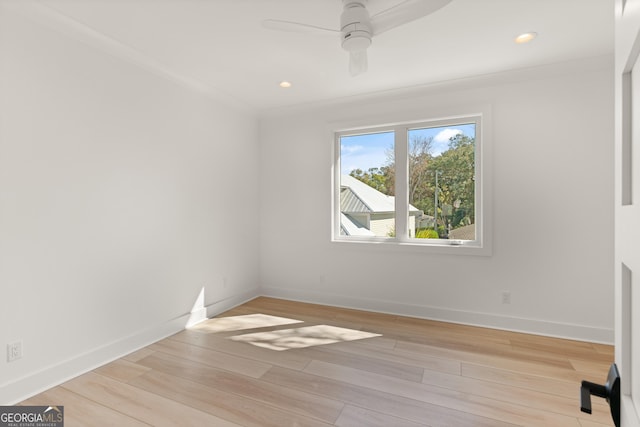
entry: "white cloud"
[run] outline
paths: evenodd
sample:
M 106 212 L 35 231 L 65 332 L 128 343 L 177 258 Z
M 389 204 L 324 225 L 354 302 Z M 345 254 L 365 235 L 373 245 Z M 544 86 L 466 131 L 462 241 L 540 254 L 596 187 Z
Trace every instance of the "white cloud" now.
M 447 129 L 444 129 L 434 136 L 434 142 L 439 143 L 448 143 L 450 138 L 454 137 L 458 134 L 463 134 L 463 131 L 459 129 L 449 128 L 445 128 Z
M 342 154 L 353 154 L 363 150 L 365 146 L 359 145 L 342 145 L 341 148 Z
M 464 133 L 459 129 L 455 129 L 447 128 L 449 129 L 444 129 L 440 131 L 437 135 L 433 137 L 433 141 L 436 142 L 441 143 L 445 142 L 448 143 L 450 138 L 452 138 L 460 133 Z
M 434 136 L 433 139 L 432 156 L 439 156 L 448 149 L 449 143 L 450 138 L 454 137 L 459 134 L 464 134 L 463 130 L 452 128 L 444 128 Z

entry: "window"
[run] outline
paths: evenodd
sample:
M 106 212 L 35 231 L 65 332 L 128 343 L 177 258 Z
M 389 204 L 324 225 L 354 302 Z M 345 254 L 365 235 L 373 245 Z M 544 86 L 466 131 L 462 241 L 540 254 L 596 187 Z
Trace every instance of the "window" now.
M 335 132 L 334 241 L 368 242 L 437 247 L 482 249 L 487 246 L 483 238 L 482 158 L 483 142 L 482 114 L 449 119 L 435 120 Z

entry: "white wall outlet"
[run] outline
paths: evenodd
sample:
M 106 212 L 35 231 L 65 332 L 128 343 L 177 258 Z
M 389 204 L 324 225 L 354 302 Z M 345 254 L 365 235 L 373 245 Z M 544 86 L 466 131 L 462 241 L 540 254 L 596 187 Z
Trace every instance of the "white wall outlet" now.
M 7 362 L 12 362 L 21 358 L 23 354 L 22 349 L 22 341 L 18 341 L 11 343 L 7 344 Z
M 502 304 L 511 304 L 511 293 L 508 291 L 503 291 L 501 295 L 502 299 Z

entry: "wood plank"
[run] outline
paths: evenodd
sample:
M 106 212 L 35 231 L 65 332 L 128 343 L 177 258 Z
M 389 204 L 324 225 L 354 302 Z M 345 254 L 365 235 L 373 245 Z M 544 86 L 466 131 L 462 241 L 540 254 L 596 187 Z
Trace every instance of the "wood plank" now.
M 81 395 L 68 390 L 62 387 L 55 387 L 22 402 L 21 405 L 47 406 L 54 404 L 60 406 L 64 406 L 65 425 L 70 426 L 102 427 L 106 425 L 119 426 L 136 427 L 149 426 L 150 424 L 145 423 L 122 413 L 117 410 L 99 404 Z
M 332 423 L 338 416 L 345 404 L 334 399 L 330 399 L 313 394 L 276 387 L 270 383 L 231 373 L 158 352 L 140 361 L 139 363 L 156 371 L 202 384 L 214 389 L 223 390 L 233 394 L 245 397 L 309 417 L 315 418 Z
M 153 350 L 151 350 L 147 347 L 146 347 L 131 353 L 123 357 L 124 360 L 127 360 L 134 363 L 143 358 L 148 356 L 153 353 Z
M 573 341 L 547 337 L 535 337 L 530 338 L 525 336 L 517 338 L 511 340 L 514 350 L 523 350 L 527 353 L 531 353 L 548 356 L 555 355 L 565 359 L 575 359 L 594 362 L 599 362 L 606 363 L 610 365 L 613 361 L 613 357 L 609 354 L 597 352 L 591 343 Z
M 146 423 L 156 426 L 194 426 L 213 425 L 223 427 L 235 427 L 239 425 L 218 417 L 208 414 L 181 403 L 109 378 L 95 373 L 90 372 L 63 384 L 62 387 L 70 391 L 78 393 L 95 402 L 107 407 L 121 412 Z
M 330 347 L 349 354 L 359 355 L 386 360 L 386 361 L 412 365 L 426 369 L 456 374 L 460 374 L 461 370 L 461 362 L 453 359 L 436 357 L 431 356 L 414 352 L 410 353 L 406 352 L 400 353 L 394 348 L 377 348 L 367 345 L 368 340 L 365 340 L 357 342 L 332 344 Z
M 234 334 L 240 332 L 263 330 L 267 328 L 272 331 L 275 328 L 294 325 L 302 323 L 302 321 L 297 319 L 292 319 L 288 317 L 276 316 L 259 313 L 254 313 L 250 314 L 229 316 L 218 316 L 201 322 L 188 328 L 193 331 L 197 331 L 203 333 L 229 333 Z
M 335 424 L 336 426 L 343 427 L 387 427 L 391 426 L 398 427 L 412 427 L 429 426 L 426 424 L 420 424 L 370 410 L 348 405 L 344 409 Z
M 575 397 L 578 392 L 578 387 L 575 381 L 560 380 L 551 378 L 547 376 L 534 375 L 515 371 L 484 366 L 463 362 L 461 370 L 461 375 L 467 377 L 517 387 L 544 392 L 554 395 L 566 397 Z
M 615 347 L 612 345 L 602 344 L 596 343 L 592 343 L 590 344 L 594 347 L 595 351 L 599 353 L 608 355 L 613 359 L 615 355 Z
M 344 366 L 348 366 L 381 374 L 410 381 L 419 382 L 423 379 L 424 368 L 397 361 L 390 361 L 378 358 L 362 355 L 362 352 L 356 353 L 343 352 L 330 345 L 302 349 L 298 352 L 311 359 L 323 361 Z
M 94 372 L 126 383 L 127 381 L 143 374 L 150 369 L 140 365 L 129 361 L 125 359 L 120 359 L 98 368 Z
M 396 344 L 396 339 L 388 338 L 384 336 L 379 337 L 374 337 L 359 341 L 355 341 L 354 344 L 364 347 L 370 347 L 374 349 L 378 349 L 382 348 L 387 349 L 393 349 Z M 337 346 L 340 343 L 336 343 Z
M 572 381 L 566 381 L 545 377 L 506 370 L 485 367 L 466 363 L 462 363 L 462 375 L 481 380 L 503 384 L 526 389 L 534 390 L 554 396 L 561 396 L 574 400 L 576 407 L 579 405 L 579 383 Z M 605 422 L 610 422 L 608 414 L 609 407 L 603 399 L 592 399 L 592 405 L 597 418 Z M 589 416 L 580 412 L 578 418 L 582 419 Z
M 209 349 L 179 341 L 166 339 L 150 346 L 149 348 L 155 351 L 169 354 L 206 365 L 220 368 L 231 372 L 235 372 L 255 378 L 262 376 L 273 365 L 256 360 L 250 359 L 236 355 Z
M 165 398 L 188 405 L 215 416 L 238 424 L 247 427 L 279 427 L 296 426 L 325 427 L 332 424 L 279 409 L 273 406 L 226 391 L 219 390 L 200 383 L 160 372 L 153 371 L 133 380 L 131 384 L 140 389 L 160 394 Z M 214 423 L 207 425 L 218 426 Z
M 192 331 L 187 330 L 170 337 L 169 339 L 241 357 L 268 364 L 296 369 L 303 369 L 310 362 L 309 358 L 303 357 L 291 351 L 279 352 L 257 347 L 247 343 L 233 341 L 211 334 L 207 335 Z
M 338 399 L 349 404 L 421 423 L 427 420 L 429 425 L 435 427 L 465 426 L 484 427 L 511 427 L 515 425 L 492 419 L 478 416 L 462 411 L 455 410 L 439 405 L 432 404 L 411 398 L 404 397 L 353 384 L 286 368 L 273 367 L 262 379 L 283 387 L 305 391 Z
M 576 371 L 568 360 L 562 367 L 526 360 L 522 360 L 517 356 L 508 357 L 502 356 L 497 356 L 446 349 L 420 344 L 398 341 L 395 349 L 400 353 L 405 352 L 431 355 L 435 357 L 446 358 L 472 363 L 479 365 L 510 370 L 517 372 L 525 373 L 578 382 L 582 380 L 581 374 Z
M 316 375 L 347 382 L 405 397 L 417 399 L 431 404 L 440 405 L 486 417 L 516 424 L 548 426 L 578 426 L 577 418 L 519 405 L 440 387 L 400 380 L 351 368 L 313 360 L 303 371 Z
M 578 387 L 576 387 L 573 396 L 567 397 L 550 394 L 545 391 L 539 391 L 465 377 L 432 371 L 425 371 L 423 383 L 480 396 L 489 396 L 493 399 L 542 410 L 577 418 L 581 417 L 583 414 L 580 410 Z M 601 412 L 595 411 L 589 418 L 598 422 L 607 422 L 609 417 Z
M 582 419 L 580 419 L 580 426 L 583 427 L 607 427 L 612 425 L 614 424 L 602 424 L 586 420 Z
M 597 362 L 580 360 L 570 359 L 569 361 L 576 371 L 585 379 L 598 383 L 602 383 L 606 380 L 612 361 L 606 362 Z

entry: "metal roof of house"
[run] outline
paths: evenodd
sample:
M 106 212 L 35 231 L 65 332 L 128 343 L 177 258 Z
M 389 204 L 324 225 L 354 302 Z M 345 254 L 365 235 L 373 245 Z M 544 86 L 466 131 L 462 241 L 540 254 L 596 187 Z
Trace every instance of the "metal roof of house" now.
M 386 195 L 361 181 L 349 175 L 341 175 L 340 210 L 344 213 L 370 213 L 395 212 L 395 197 Z M 419 212 L 418 209 L 410 205 L 410 212 Z
M 352 218 L 347 215 L 341 213 L 341 219 L 340 223 L 341 227 L 341 234 L 343 235 L 356 236 L 354 235 L 365 236 L 374 236 L 375 234 L 364 226 Z
M 349 175 L 342 175 L 340 185 L 341 185 L 340 206 L 342 212 L 351 213 L 391 212 L 395 211 L 395 198 L 392 196 L 388 196 L 373 188 L 359 180 Z

